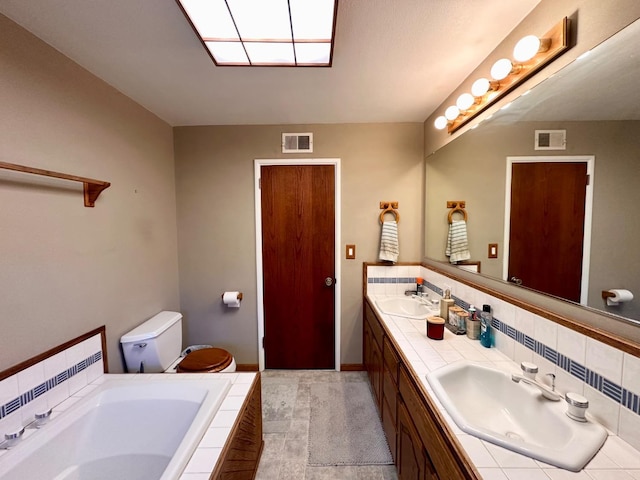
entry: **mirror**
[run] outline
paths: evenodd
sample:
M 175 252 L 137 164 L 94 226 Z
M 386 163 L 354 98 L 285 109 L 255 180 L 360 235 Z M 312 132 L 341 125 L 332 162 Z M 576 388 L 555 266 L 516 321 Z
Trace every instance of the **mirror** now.
M 640 19 L 541 83 L 529 92 L 437 151 L 426 159 L 426 257 L 440 261 L 448 261 L 444 254 L 448 227 L 446 201 L 451 200 L 466 200 L 468 238 L 471 260 L 482 261 L 482 275 L 505 280 L 505 247 L 508 241 L 504 226 L 509 224 L 510 189 L 507 185 L 507 156 L 595 156 L 594 171 L 590 180 L 593 191 L 590 232 L 585 231 L 586 282 L 581 302 L 584 306 L 638 322 L 640 317 L 640 224 L 637 220 L 640 202 L 640 57 L 636 48 L 640 40 Z M 566 130 L 566 148 L 561 150 L 535 150 L 535 130 Z M 601 292 L 617 288 L 629 289 L 635 297 L 632 301 L 608 307 Z M 498 243 L 498 259 L 488 259 L 488 245 Z

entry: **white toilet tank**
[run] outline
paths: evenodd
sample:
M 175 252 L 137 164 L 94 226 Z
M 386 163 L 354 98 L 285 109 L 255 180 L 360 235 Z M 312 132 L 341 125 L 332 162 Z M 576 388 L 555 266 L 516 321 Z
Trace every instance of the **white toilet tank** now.
M 146 373 L 162 373 L 180 356 L 182 343 L 182 315 L 178 312 L 162 311 L 120 338 L 128 373 L 136 373 L 142 371 Z

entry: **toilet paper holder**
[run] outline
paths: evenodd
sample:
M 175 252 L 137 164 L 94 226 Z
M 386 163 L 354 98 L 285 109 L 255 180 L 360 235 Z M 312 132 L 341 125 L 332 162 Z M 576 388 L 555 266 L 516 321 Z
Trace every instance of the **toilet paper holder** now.
M 237 295 L 237 298 L 240 302 L 243 298 L 243 293 L 241 292 L 240 291 Z M 221 296 L 222 299 L 224 299 L 224 292 Z
M 609 290 L 602 290 L 602 297 L 606 302 L 607 306 L 615 306 L 621 303 L 631 301 L 633 298 L 633 294 L 629 291 L 625 289 L 613 289 Z

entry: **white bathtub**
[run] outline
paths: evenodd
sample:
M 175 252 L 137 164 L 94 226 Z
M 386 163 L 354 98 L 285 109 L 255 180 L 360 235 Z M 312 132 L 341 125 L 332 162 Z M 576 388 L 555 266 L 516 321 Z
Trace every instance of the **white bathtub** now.
M 57 480 L 173 480 L 179 477 L 223 400 L 232 382 L 226 379 L 188 379 L 183 376 L 180 380 L 146 379 L 125 380 L 109 379 L 107 374 L 105 381 L 97 389 L 30 435 L 0 457 L 0 480 L 52 479 Z

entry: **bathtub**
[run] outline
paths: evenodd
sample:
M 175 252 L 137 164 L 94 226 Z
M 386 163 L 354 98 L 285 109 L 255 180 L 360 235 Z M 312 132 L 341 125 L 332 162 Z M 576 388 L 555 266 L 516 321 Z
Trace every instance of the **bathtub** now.
M 39 430 L 33 431 L 14 447 L 0 457 L 0 480 L 48 479 L 59 480 L 175 480 L 179 477 L 231 386 L 229 379 L 197 379 L 163 380 L 167 377 L 159 373 L 160 380 L 151 375 L 149 379 L 110 379 L 107 374 L 103 383 L 68 409 L 53 418 Z

